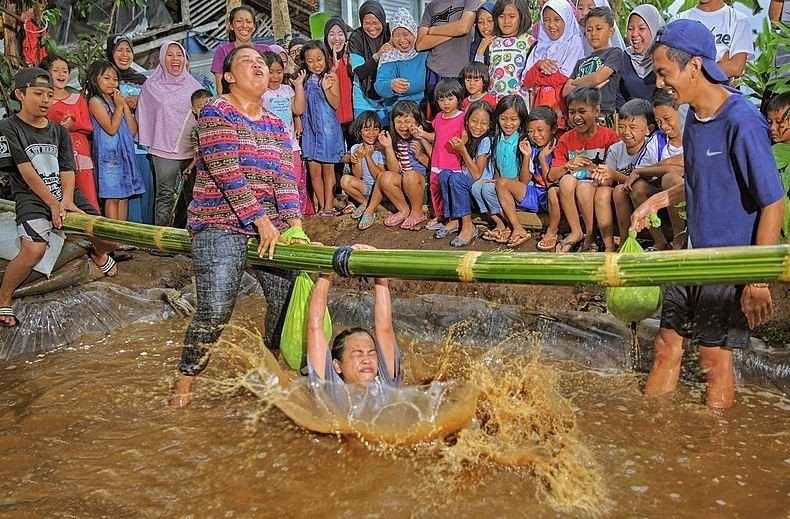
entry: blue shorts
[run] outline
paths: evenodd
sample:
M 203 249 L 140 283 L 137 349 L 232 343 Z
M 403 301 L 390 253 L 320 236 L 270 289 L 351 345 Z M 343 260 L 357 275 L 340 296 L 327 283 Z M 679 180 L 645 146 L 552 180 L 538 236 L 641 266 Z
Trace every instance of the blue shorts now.
M 547 211 L 548 207 L 547 198 L 547 189 L 536 186 L 531 183 L 527 185 L 523 199 L 517 203 L 517 208 L 521 209 L 525 211 L 534 213 Z

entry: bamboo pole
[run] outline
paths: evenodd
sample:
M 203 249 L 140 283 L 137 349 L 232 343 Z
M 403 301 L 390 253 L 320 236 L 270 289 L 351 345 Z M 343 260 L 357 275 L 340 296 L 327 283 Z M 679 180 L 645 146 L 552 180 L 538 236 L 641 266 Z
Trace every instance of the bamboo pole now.
M 417 250 L 394 250 L 356 251 L 352 253 L 348 264 L 351 275 L 357 277 L 387 277 L 418 280 L 560 285 L 579 284 L 595 284 L 605 286 L 651 286 L 669 284 L 693 285 L 698 284 L 764 282 L 775 281 L 790 282 L 790 245 L 776 245 L 698 249 L 637 254 L 595 253 L 574 254 Z M 184 230 L 118 221 L 77 213 L 68 213 L 62 226 L 68 232 L 176 253 L 188 254 L 191 249 L 189 234 Z M 296 270 L 331 272 L 335 247 L 299 245 L 277 247 L 273 261 L 257 257 L 257 240 L 252 239 L 248 247 L 248 259 L 252 264 Z M 14 211 L 14 203 L 0 199 L 0 210 Z

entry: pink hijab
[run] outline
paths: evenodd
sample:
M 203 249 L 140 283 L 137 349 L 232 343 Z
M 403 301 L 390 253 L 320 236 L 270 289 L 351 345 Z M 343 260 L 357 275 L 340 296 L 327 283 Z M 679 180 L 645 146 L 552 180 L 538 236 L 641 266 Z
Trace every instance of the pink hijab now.
M 183 46 L 179 42 L 169 41 L 160 48 L 158 66 L 144 84 L 139 97 L 136 115 L 138 122 L 138 143 L 170 154 L 191 155 L 190 134 L 196 122 L 191 112 L 191 96 L 193 92 L 204 87 L 189 73 L 189 57 Z M 166 70 L 164 62 L 168 49 L 171 45 L 177 45 L 182 51 L 185 57 L 184 67 L 178 76 L 173 76 Z

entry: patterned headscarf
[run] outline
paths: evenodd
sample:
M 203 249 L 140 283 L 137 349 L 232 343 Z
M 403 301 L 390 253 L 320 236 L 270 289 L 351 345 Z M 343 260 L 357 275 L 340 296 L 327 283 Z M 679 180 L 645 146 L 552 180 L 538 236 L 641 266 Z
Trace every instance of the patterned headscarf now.
M 408 9 L 402 7 L 397 10 L 390 20 L 390 29 L 392 33 L 398 28 L 402 28 L 407 30 L 416 38 L 418 26 Z M 380 57 L 379 66 L 385 63 L 399 61 L 405 61 L 411 59 L 418 54 L 414 46 L 408 51 L 404 52 L 397 49 L 394 49 L 385 53 Z

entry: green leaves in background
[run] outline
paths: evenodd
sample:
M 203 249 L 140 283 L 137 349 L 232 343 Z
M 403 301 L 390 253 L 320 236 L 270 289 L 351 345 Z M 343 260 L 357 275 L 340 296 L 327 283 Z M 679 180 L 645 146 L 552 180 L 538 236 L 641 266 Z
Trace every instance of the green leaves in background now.
M 790 25 L 783 23 L 777 23 L 774 30 L 769 21 L 765 19 L 761 30 L 757 35 L 755 42 L 755 50 L 757 57 L 746 63 L 744 76 L 740 79 L 741 83 L 753 91 L 750 96 L 761 101 L 766 91 L 770 91 L 779 94 L 790 91 L 790 63 L 777 68 L 775 66 L 775 58 L 778 49 L 783 48 L 790 51 Z

